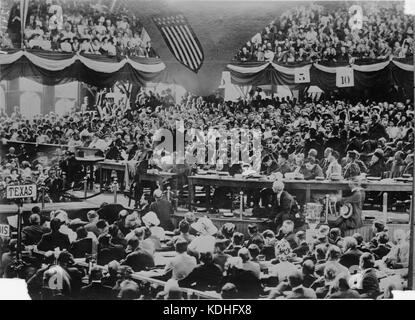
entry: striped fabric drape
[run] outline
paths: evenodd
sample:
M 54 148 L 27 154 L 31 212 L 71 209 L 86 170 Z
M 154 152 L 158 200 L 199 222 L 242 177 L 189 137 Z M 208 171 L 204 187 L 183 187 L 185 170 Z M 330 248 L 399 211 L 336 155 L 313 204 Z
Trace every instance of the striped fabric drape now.
M 137 59 L 126 57 L 119 61 L 115 59 L 100 59 L 96 56 L 77 54 L 45 53 L 40 54 L 36 52 L 22 51 L 18 51 L 8 54 L 0 54 L 0 65 L 5 65 L 15 63 L 24 56 L 32 63 L 41 68 L 51 71 L 60 71 L 74 64 L 78 61 L 87 67 L 97 72 L 112 73 L 116 72 L 123 68 L 127 64 L 129 64 L 138 71 L 157 73 L 162 71 L 165 67 L 164 63 L 159 60 L 153 60 L 152 63 L 144 63 L 145 59 Z
M 36 51 L 15 51 L 10 51 L 6 54 L 0 54 L 0 80 L 10 80 L 17 77 L 28 77 L 47 85 L 55 85 L 76 80 L 100 87 L 110 86 L 118 80 L 128 80 L 135 83 L 143 84 L 150 81 L 155 81 L 165 69 L 165 65 L 160 59 L 154 58 L 128 57 L 109 57 L 97 55 Z
M 324 90 L 332 90 L 336 89 L 336 74 L 341 67 L 349 66 L 354 72 L 355 83 L 354 87 L 358 89 L 376 88 L 378 87 L 386 90 L 388 87 L 395 86 L 404 88 L 408 95 L 414 95 L 412 90 L 414 78 L 414 67 L 413 62 L 409 59 L 392 59 L 380 61 L 376 60 L 370 61 L 358 61 L 350 66 L 348 63 L 310 63 L 288 64 L 284 65 L 276 63 L 266 62 L 237 62 L 228 64 L 226 69 L 231 73 L 231 82 L 236 85 L 264 85 L 268 84 L 275 85 L 287 85 L 297 89 L 307 86 L 317 86 Z M 296 74 L 301 71 L 309 72 L 309 81 L 300 83 L 296 81 Z
M 298 65 L 287 66 L 271 62 L 247 62 L 242 63 L 231 63 L 226 66 L 228 70 L 246 74 L 255 73 L 262 71 L 268 67 L 268 66 L 272 66 L 276 71 L 281 72 L 287 74 L 295 74 L 295 69 L 300 68 L 310 68 L 313 66 L 321 71 L 329 73 L 336 73 L 337 67 L 343 67 L 344 65 L 327 66 L 327 65 L 316 63 L 305 64 L 297 66 Z M 362 72 L 373 72 L 381 70 L 389 66 L 391 62 L 398 67 L 406 71 L 414 71 L 414 65 L 401 62 L 397 60 L 390 60 L 382 62 L 362 65 L 356 64 L 350 65 L 354 70 Z

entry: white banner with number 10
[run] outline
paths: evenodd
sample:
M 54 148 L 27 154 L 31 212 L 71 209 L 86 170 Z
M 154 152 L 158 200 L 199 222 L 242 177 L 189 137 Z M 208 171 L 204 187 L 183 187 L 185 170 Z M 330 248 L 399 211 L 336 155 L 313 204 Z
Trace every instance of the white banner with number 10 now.
M 338 67 L 336 71 L 336 86 L 339 87 L 353 87 L 354 85 L 354 73 L 352 68 L 350 67 Z

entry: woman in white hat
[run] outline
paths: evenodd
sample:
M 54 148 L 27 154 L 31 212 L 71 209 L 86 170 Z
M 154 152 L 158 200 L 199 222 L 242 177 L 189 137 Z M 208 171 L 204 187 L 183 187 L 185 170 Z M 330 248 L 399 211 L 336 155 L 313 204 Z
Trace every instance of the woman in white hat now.
M 215 244 L 216 240 L 214 236 L 218 231 L 216 227 L 208 217 L 202 217 L 196 222 L 191 225 L 193 229 L 197 231 L 198 235 L 189 245 L 188 250 L 198 255 L 204 252 L 214 252 Z
M 164 239 L 165 237 L 165 232 L 163 228 L 158 225 L 160 225 L 160 221 L 157 216 L 152 210 L 145 215 L 141 218 L 145 226 L 150 230 L 151 234 L 151 236 L 159 240 L 160 241 Z

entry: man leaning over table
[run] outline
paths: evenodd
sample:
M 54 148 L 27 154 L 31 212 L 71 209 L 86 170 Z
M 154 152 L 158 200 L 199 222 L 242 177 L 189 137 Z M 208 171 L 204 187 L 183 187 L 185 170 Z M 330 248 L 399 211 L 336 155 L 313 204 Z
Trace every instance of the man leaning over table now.
M 295 200 L 291 194 L 284 190 L 285 185 L 282 181 L 278 180 L 273 183 L 272 189 L 274 194 L 274 199 L 273 204 L 271 210 L 271 218 L 275 226 L 279 226 L 286 220 L 292 220 L 292 221 L 296 218 L 292 216 L 295 215 L 293 208 L 296 204 Z

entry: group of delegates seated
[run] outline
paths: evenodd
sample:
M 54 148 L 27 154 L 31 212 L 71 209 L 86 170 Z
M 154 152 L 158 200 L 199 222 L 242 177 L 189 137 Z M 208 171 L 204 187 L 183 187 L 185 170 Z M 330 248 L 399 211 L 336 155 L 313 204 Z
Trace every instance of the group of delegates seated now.
M 50 51 L 87 53 L 112 56 L 120 55 L 146 57 L 157 57 L 148 36 L 141 36 L 146 34 L 138 18 L 130 14 L 126 8 L 119 6 L 111 11 L 109 7 L 96 7 L 92 2 L 71 0 L 73 1 L 37 1 L 35 5 L 29 8 L 28 18 L 24 32 L 24 44 L 26 48 Z M 15 20 L 20 24 L 19 4 L 16 4 L 11 10 L 9 22 L 9 33 L 5 35 L 0 43 L 0 48 L 11 48 L 15 45 L 8 35 L 15 35 L 11 38 L 17 39 Z
M 399 58 L 405 58 L 413 55 L 413 22 L 410 16 L 404 14 L 403 3 L 360 3 L 363 15 L 363 24 L 358 28 L 353 30 L 349 24 L 349 19 L 355 14 L 356 8 L 349 13 L 349 6 L 346 2 L 334 4 L 311 4 L 293 7 L 271 23 L 261 32 L 257 34 L 241 48 L 234 58 L 239 61 L 263 61 L 284 63 L 326 61 L 348 63 L 353 59 L 385 59 L 391 56 Z
M 299 175 L 306 179 L 324 178 L 332 179 L 341 177 L 347 179 L 363 174 L 384 179 L 412 175 L 413 161 L 413 127 L 414 109 L 410 100 L 403 102 L 375 102 L 369 101 L 354 103 L 332 99 L 313 100 L 307 99 L 301 102 L 295 99 L 263 98 L 259 89 L 247 99 L 236 102 L 208 102 L 199 97 L 185 96 L 180 104 L 174 104 L 169 93 L 159 96 L 152 93 L 140 95 L 134 108 L 123 109 L 109 101 L 105 102 L 100 112 L 85 112 L 75 111 L 62 117 L 53 113 L 35 116 L 33 120 L 25 119 L 17 110 L 10 115 L 2 114 L 0 118 L 0 139 L 4 145 L 8 140 L 62 145 L 66 145 L 66 152 L 58 148 L 55 156 L 50 159 L 52 163 L 44 167 L 36 161 L 31 161 L 25 146 L 17 144 L 8 151 L 3 149 L 1 164 L 2 182 L 39 172 L 48 177 L 48 170 L 65 172 L 69 183 L 82 178 L 82 168 L 75 156 L 76 147 L 92 147 L 108 159 L 121 160 L 134 160 L 145 158 L 143 171 L 155 167 L 162 171 L 174 170 L 174 166 L 164 166 L 154 160 L 153 151 L 158 142 L 158 129 L 163 128 L 176 132 L 176 121 L 184 121 L 185 130 L 192 128 L 201 129 L 206 133 L 209 128 L 229 131 L 234 128 L 257 129 L 262 132 L 262 164 L 259 174 L 270 175 L 277 173 Z M 228 171 L 231 165 L 218 156 L 214 165 L 199 165 L 200 168 Z M 185 164 L 183 172 L 192 173 L 196 166 Z M 193 149 L 197 141 L 186 141 L 186 150 Z M 225 153 L 230 160 L 230 147 Z M 172 156 L 166 152 L 163 157 Z
M 208 217 L 196 218 L 194 213 L 188 212 L 174 231 L 170 221 L 164 220 L 160 212 L 151 211 L 156 206 L 145 204 L 139 210 L 129 211 L 104 204 L 98 210 L 88 212 L 86 222 L 78 218 L 70 220 L 66 212 L 59 210 L 51 213 L 49 222 L 39 214 L 40 209 L 35 207 L 23 229 L 23 249 L 33 254 L 23 255 L 26 267 L 18 271 L 13 267 L 17 248 L 15 238 L 2 244 L 1 275 L 6 278 L 23 277 L 27 282 L 30 295 L 35 299 L 185 299 L 182 289 L 187 288 L 213 294 L 224 299 L 246 298 L 293 299 L 325 298 L 330 299 L 347 298 L 352 299 L 367 298 L 371 299 L 392 298 L 391 290 L 405 288 L 409 256 L 408 234 L 400 229 L 390 233 L 382 221 L 374 221 L 371 240 L 367 241 L 358 233 L 343 238 L 339 229 L 322 224 L 309 240 L 305 231 L 296 231 L 292 220 L 285 220 L 276 232 L 269 229 L 261 232 L 256 224 L 248 225 L 248 235 L 237 232 L 234 224 L 228 222 L 218 229 Z M 158 269 L 156 279 L 165 281 L 165 287 L 152 288 L 134 277 L 134 273 Z M 175 250 L 175 255 L 161 265 L 156 265 L 156 255 L 166 250 Z M 86 257 L 95 261 L 90 271 L 77 260 Z M 52 277 L 61 277 L 62 281 L 52 281 Z

